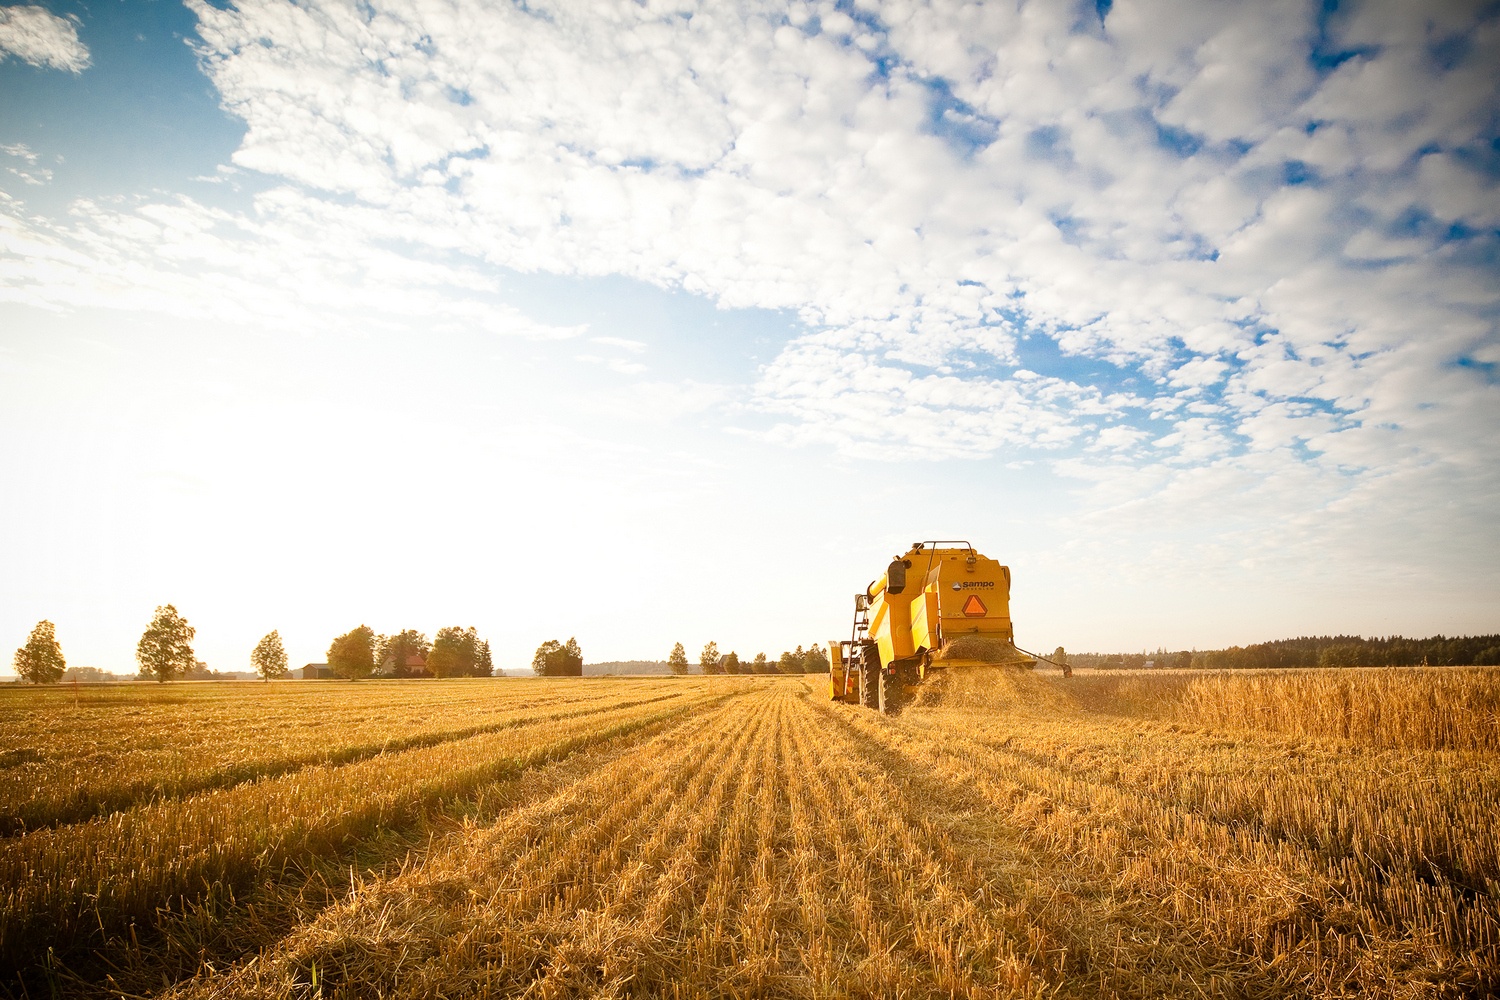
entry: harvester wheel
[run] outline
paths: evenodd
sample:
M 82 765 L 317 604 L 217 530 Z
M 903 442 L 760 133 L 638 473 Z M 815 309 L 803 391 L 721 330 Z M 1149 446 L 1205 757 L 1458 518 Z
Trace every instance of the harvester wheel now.
M 904 687 L 899 669 L 889 671 L 885 670 L 879 671 L 879 710 L 884 714 L 897 714 L 901 709 L 904 702 Z
M 877 659 L 872 662 L 867 660 L 861 663 L 859 673 L 859 703 L 863 706 L 869 708 L 879 708 L 878 675 L 882 674 Z
M 903 710 L 911 699 L 913 691 L 922 678 L 920 668 L 920 661 L 910 660 L 902 660 L 895 663 L 889 672 L 882 671 L 880 685 L 880 710 L 886 714 L 896 714 Z

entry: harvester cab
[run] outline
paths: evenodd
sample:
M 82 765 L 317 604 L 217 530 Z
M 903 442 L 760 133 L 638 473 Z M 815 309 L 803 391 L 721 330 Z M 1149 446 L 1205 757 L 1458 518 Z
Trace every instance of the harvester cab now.
M 1015 647 L 1009 608 L 1010 568 L 981 555 L 966 541 L 927 541 L 914 543 L 907 553 L 895 557 L 882 576 L 856 597 L 851 639 L 829 641 L 832 700 L 864 705 L 889 714 L 900 710 L 912 689 L 934 671 L 996 665 L 1034 668 L 1037 660 Z

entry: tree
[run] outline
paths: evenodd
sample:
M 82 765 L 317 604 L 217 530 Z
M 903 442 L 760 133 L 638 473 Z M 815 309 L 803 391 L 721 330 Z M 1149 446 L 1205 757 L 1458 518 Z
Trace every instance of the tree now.
M 476 629 L 472 626 L 466 629 L 455 626 L 441 629 L 436 633 L 428 663 L 429 668 L 436 677 L 467 676 L 490 676 L 480 668 L 484 645 L 480 641 Z M 490 663 L 486 670 L 493 669 Z
M 488 677 L 493 676 L 493 663 L 491 649 L 487 640 L 480 643 L 479 654 L 476 672 L 478 676 Z
M 566 644 L 553 640 L 546 641 L 537 650 L 532 663 L 533 670 L 540 676 L 582 676 L 583 656 L 581 649 L 575 638 L 570 638 Z
M 554 665 L 560 668 L 564 651 L 562 644 L 556 640 L 547 640 L 537 649 L 532 662 L 532 668 L 537 676 L 554 676 Z
M 429 668 L 435 677 L 467 676 L 477 658 L 477 650 L 470 648 L 469 635 L 463 628 L 454 626 L 439 629 L 435 635 L 431 654 L 428 661 Z
M 791 651 L 784 651 L 774 664 L 771 672 L 779 672 L 784 674 L 801 673 L 800 657 L 795 656 Z
M 376 659 L 383 671 L 396 678 L 416 676 L 418 671 L 426 668 L 416 668 L 408 664 L 408 660 L 414 656 L 419 657 L 425 662 L 431 650 L 431 644 L 423 633 L 410 629 L 388 636 L 379 636 Z
M 703 648 L 700 654 L 700 669 L 704 675 L 722 673 L 719 650 L 715 642 L 710 641 Z
M 16 650 L 14 660 L 17 676 L 33 683 L 54 683 L 60 679 L 66 670 L 66 664 L 55 636 L 54 625 L 49 621 L 43 620 L 36 625 L 24 646 Z
M 830 669 L 830 663 L 826 653 L 815 643 L 805 654 L 803 664 L 803 673 L 828 673 Z
M 334 640 L 328 651 L 328 666 L 336 676 L 345 677 L 353 681 L 369 676 L 373 671 L 376 636 L 373 630 L 366 625 L 362 625 Z
M 669 668 L 674 675 L 684 675 L 688 673 L 689 665 L 683 645 L 679 642 L 674 645 L 668 660 Z
M 756 654 L 752 664 L 753 672 L 761 674 L 776 672 L 776 668 L 767 659 L 766 655 L 762 652 Z
M 267 682 L 274 678 L 285 678 L 288 673 L 288 658 L 278 633 L 275 629 L 260 640 L 252 653 L 251 662 L 256 672 Z
M 732 650 L 723 658 L 723 671 L 727 674 L 737 674 L 741 673 L 742 668 L 736 653 Z
M 157 607 L 152 621 L 138 642 L 137 657 L 143 677 L 154 678 L 160 683 L 188 674 L 194 670 L 196 662 L 191 644 L 196 632 L 171 604 Z

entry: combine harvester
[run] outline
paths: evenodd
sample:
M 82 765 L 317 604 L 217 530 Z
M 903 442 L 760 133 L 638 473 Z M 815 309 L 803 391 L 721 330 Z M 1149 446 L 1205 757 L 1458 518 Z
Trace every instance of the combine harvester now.
M 1010 568 L 981 555 L 966 541 L 917 541 L 904 556 L 897 556 L 864 593 L 855 595 L 855 613 L 851 639 L 829 641 L 832 700 L 863 705 L 889 714 L 901 710 L 911 689 L 935 670 L 1005 665 L 1033 669 L 1039 658 L 1015 646 L 1009 608 Z

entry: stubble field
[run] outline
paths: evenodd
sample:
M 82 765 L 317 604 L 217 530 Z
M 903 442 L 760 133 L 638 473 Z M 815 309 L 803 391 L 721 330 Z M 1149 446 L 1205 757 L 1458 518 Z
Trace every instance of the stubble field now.
M 10 996 L 331 997 L 1182 997 L 1489 996 L 1500 990 L 1499 680 L 1492 671 L 1355 671 L 1324 674 L 1055 677 L 994 669 L 935 678 L 899 718 L 824 701 L 825 676 L 141 686 L 0 692 L 0 964 Z

